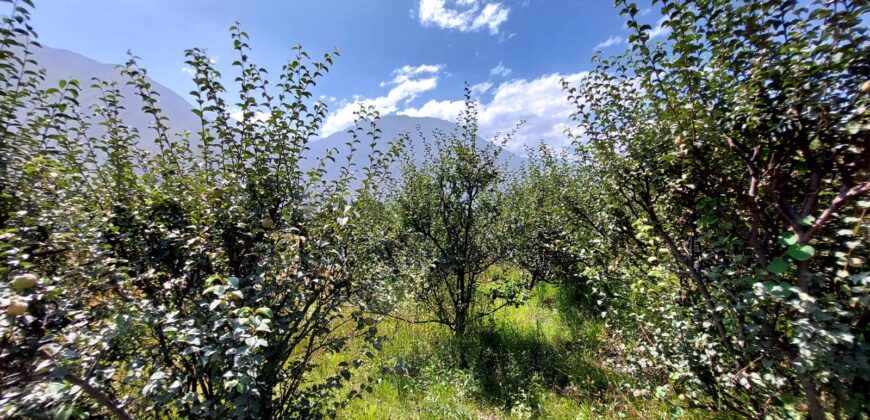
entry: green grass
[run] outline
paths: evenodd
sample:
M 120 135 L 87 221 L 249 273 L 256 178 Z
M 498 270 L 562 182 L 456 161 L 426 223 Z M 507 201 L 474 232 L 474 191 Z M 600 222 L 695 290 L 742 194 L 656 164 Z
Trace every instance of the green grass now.
M 355 419 L 467 419 L 536 418 L 575 419 L 598 418 L 710 418 L 712 414 L 681 408 L 674 394 L 659 398 L 649 396 L 638 398 L 632 397 L 631 378 L 623 377 L 609 369 L 604 362 L 609 357 L 606 343 L 611 340 L 601 320 L 583 312 L 570 293 L 552 285 L 540 284 L 523 306 L 506 308 L 475 326 L 463 343 L 469 366 L 465 369 L 458 368 L 457 345 L 447 328 L 434 324 L 410 324 L 400 321 L 386 320 L 379 327 L 390 339 L 368 368 L 372 373 L 388 366 L 394 372 L 381 378 L 372 391 L 353 401 L 340 414 L 340 418 Z

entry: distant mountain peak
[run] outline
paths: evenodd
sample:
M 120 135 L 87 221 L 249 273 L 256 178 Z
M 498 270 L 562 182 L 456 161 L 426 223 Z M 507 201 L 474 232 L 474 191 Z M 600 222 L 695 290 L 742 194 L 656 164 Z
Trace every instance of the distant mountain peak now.
M 127 86 L 115 65 L 102 63 L 72 51 L 48 47 L 34 50 L 34 57 L 46 71 L 45 86 L 56 86 L 60 79 L 78 79 L 84 87 L 79 100 L 83 110 L 97 104 L 98 93 L 87 87 L 93 78 L 119 81 L 119 88 L 124 98 L 122 105 L 125 109 L 121 113 L 120 117 L 125 124 L 138 130 L 141 137 L 139 146 L 150 152 L 156 152 L 160 149 L 154 144 L 151 117 L 141 111 L 143 104 L 131 87 Z M 383 115 L 378 122 L 378 127 L 381 131 L 381 143 L 378 147 L 385 148 L 387 142 L 407 132 L 411 135 L 412 141 L 410 146 L 415 155 L 422 157 L 422 152 L 425 142 L 420 140 L 418 132 L 431 140 L 431 133 L 436 130 L 450 132 L 456 127 L 455 123 L 432 117 L 414 117 L 395 114 Z M 185 131 L 194 132 L 200 131 L 200 121 L 191 110 L 193 106 L 177 93 L 156 81 L 149 78 L 153 90 L 159 94 L 158 105 L 169 120 L 168 125 L 175 134 Z M 315 162 L 318 157 L 325 155 L 328 149 L 335 147 L 342 153 L 347 153 L 346 144 L 350 139 L 350 135 L 345 130 L 311 141 L 307 164 Z M 368 142 L 363 141 L 352 159 L 356 167 L 360 168 L 367 165 L 370 151 Z M 503 154 L 504 160 L 509 166 L 514 167 L 523 163 L 525 159 L 505 150 Z M 337 168 L 328 168 L 330 173 L 338 173 Z

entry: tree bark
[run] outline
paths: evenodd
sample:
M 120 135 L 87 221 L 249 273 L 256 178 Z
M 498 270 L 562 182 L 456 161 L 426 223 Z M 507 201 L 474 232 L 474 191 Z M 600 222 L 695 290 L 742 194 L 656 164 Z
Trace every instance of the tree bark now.
M 806 397 L 809 417 L 813 420 L 825 420 L 826 418 L 825 411 L 819 399 L 817 388 L 812 378 L 806 373 L 797 372 L 797 375 L 800 381 Z

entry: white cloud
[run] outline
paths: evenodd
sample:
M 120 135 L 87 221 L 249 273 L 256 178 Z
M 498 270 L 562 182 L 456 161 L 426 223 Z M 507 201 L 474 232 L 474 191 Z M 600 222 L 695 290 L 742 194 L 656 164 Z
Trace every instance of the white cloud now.
M 478 116 L 482 134 L 489 136 L 512 129 L 521 121 L 526 122 L 506 146 L 516 152 L 523 152 L 524 146 L 535 146 L 543 140 L 548 146 L 559 148 L 569 146 L 570 140 L 565 134 L 565 129 L 572 126 L 570 116 L 575 110 L 562 88 L 561 79 L 573 85 L 586 76 L 585 71 L 571 74 L 547 74 L 531 80 L 518 79 L 496 83 L 485 81 L 471 86 L 472 95 L 478 103 Z M 345 129 L 353 124 L 354 113 L 362 105 L 373 105 L 382 115 L 395 114 L 417 117 L 433 117 L 454 122 L 464 108 L 464 100 L 430 100 L 418 107 L 413 107 L 408 104 L 421 93 L 436 89 L 438 77 L 445 73 L 443 65 L 422 65 L 416 67 L 404 66 L 395 70 L 388 84 L 393 87 L 385 95 L 371 99 L 356 97 L 350 102 L 339 102 L 340 108 L 328 116 L 321 133 L 325 136 Z M 481 97 L 485 92 L 492 96 Z
M 499 35 L 498 42 L 502 43 L 506 42 L 516 36 L 518 34 L 515 32 L 510 33 L 504 32 L 503 32 Z
M 428 73 L 434 74 L 439 72 L 443 69 L 444 65 L 432 65 L 425 64 L 415 67 L 407 65 L 400 68 L 395 69 L 392 74 L 394 78 L 389 83 L 398 85 L 418 75 Z
M 657 21 L 656 26 L 651 29 L 648 34 L 650 39 L 654 39 L 654 38 L 669 34 L 671 32 L 671 28 L 663 25 L 668 17 L 662 17 Z
M 398 112 L 399 115 L 405 115 L 413 117 L 432 117 L 451 121 L 455 121 L 458 116 L 464 107 L 464 101 L 459 101 L 443 100 L 445 101 L 430 100 L 419 108 L 408 108 Z
M 362 106 L 372 106 L 384 116 L 397 111 L 400 105 L 406 104 L 416 98 L 418 94 L 437 88 L 438 73 L 443 69 L 443 65 L 428 65 L 424 64 L 416 67 L 404 66 L 393 71 L 393 78 L 390 82 L 382 83 L 382 87 L 389 85 L 395 86 L 385 95 L 370 99 L 362 98 L 355 95 L 352 102 L 341 104 L 340 108 L 329 114 L 324 123 L 321 132 L 324 137 L 352 126 L 356 116 L 354 114 Z
M 499 64 L 490 71 L 490 75 L 492 76 L 496 76 L 507 77 L 511 74 L 512 70 L 510 68 L 506 68 L 500 61 Z
M 533 145 L 543 140 L 549 145 L 564 146 L 570 142 L 563 132 L 570 122 L 570 116 L 574 109 L 568 101 L 561 84 L 562 78 L 571 84 L 576 84 L 587 73 L 581 72 L 565 75 L 556 73 L 542 76 L 532 80 L 521 79 L 503 83 L 496 90 L 491 101 L 483 106 L 480 112 L 480 123 L 484 133 L 509 130 L 520 120 L 524 120 L 525 124 L 507 146 L 511 149 L 518 150 L 524 145 Z
M 483 10 L 474 20 L 472 24 L 472 28 L 476 28 L 485 26 L 488 27 L 491 34 L 497 34 L 499 31 L 499 26 L 507 20 L 509 12 L 509 9 L 504 7 L 499 3 L 490 3 L 485 5 Z
M 623 37 L 619 36 L 610 36 L 607 40 L 596 45 L 593 49 L 598 50 L 605 49 L 622 43 L 625 41 Z
M 318 99 L 322 102 L 335 103 L 336 103 L 337 99 L 337 98 L 333 96 L 321 95 L 320 95 Z
M 271 113 L 262 111 L 255 111 L 253 117 L 253 122 L 261 122 L 266 120 L 271 117 Z M 241 109 L 233 109 L 230 113 L 230 117 L 235 120 L 241 122 L 243 118 L 243 113 Z
M 571 125 L 570 116 L 575 110 L 567 100 L 566 95 L 562 88 L 561 82 L 563 78 L 571 84 L 576 84 L 587 73 L 582 72 L 571 74 L 548 74 L 532 80 L 521 79 L 505 82 L 496 88 L 491 101 L 479 103 L 478 113 L 481 130 L 485 135 L 492 135 L 497 132 L 505 132 L 513 128 L 520 121 L 526 122 L 506 146 L 513 151 L 522 151 L 524 146 L 533 146 L 542 141 L 553 147 L 564 147 L 570 144 L 570 140 L 565 134 L 565 129 Z M 441 101 L 431 100 L 419 108 L 409 108 L 402 110 L 398 114 L 420 117 L 428 116 L 454 121 L 464 106 L 463 100 L 451 101 Z
M 480 83 L 471 86 L 470 88 L 472 96 L 479 96 L 485 93 L 492 87 L 492 83 L 488 81 Z
M 404 115 L 414 117 L 431 117 L 451 121 L 455 121 L 458 116 L 464 108 L 464 100 L 445 100 L 441 101 L 437 100 L 430 100 L 418 108 L 407 108 L 396 113 L 399 115 Z M 493 84 L 489 81 L 485 81 L 471 86 L 470 89 L 472 97 L 478 98 L 492 88 Z
M 485 2 L 481 10 L 478 0 L 451 0 L 451 8 L 447 4 L 447 0 L 420 0 L 418 10 L 416 14 L 419 21 L 423 26 L 434 25 L 443 29 L 456 29 L 462 32 L 474 32 L 487 27 L 491 35 L 498 34 L 501 26 L 508 19 L 510 8 L 498 3 Z

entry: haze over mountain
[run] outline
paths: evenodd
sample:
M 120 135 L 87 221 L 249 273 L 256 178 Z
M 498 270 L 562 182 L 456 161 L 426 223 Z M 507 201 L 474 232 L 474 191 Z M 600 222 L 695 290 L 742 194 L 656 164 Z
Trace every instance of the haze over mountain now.
M 405 149 L 411 152 L 414 160 L 418 164 L 423 161 L 427 144 L 431 147 L 436 148 L 433 133 L 439 132 L 449 133 L 456 128 L 456 124 L 445 120 L 428 117 L 413 117 L 392 114 L 383 117 L 378 121 L 377 126 L 381 131 L 380 143 L 376 148 L 385 151 L 388 146 L 387 141 L 395 139 L 406 133 L 410 135 Z M 315 157 L 324 156 L 330 148 L 337 148 L 341 157 L 345 156 L 349 149 L 346 144 L 352 140 L 352 135 L 345 131 L 340 131 L 321 139 L 317 139 L 310 144 L 309 157 Z M 372 150 L 369 138 L 362 138 L 352 158 L 352 162 L 357 169 L 364 167 L 369 163 L 369 156 Z M 522 168 L 526 159 L 515 154 L 503 148 L 499 160 L 511 170 Z M 478 147 L 485 147 L 487 140 L 478 138 L 477 143 Z M 345 159 L 338 159 L 337 165 L 344 163 Z M 391 169 L 395 173 L 396 165 L 395 163 Z M 313 163 L 310 159 L 307 164 Z
M 82 109 L 88 109 L 98 104 L 99 92 L 95 89 L 90 88 L 94 78 L 119 81 L 118 88 L 124 98 L 122 102 L 123 109 L 120 113 L 120 120 L 137 130 L 143 138 L 139 146 L 152 153 L 160 150 L 153 141 L 154 135 L 151 125 L 153 121 L 149 115 L 142 112 L 143 101 L 136 95 L 134 88 L 127 85 L 114 64 L 105 64 L 68 50 L 46 47 L 34 50 L 34 58 L 46 71 L 43 87 L 56 87 L 61 79 L 77 79 L 83 87 L 79 100 Z M 159 94 L 159 106 L 169 121 L 168 125 L 173 133 L 177 134 L 187 130 L 193 132 L 199 130 L 200 123 L 195 115 L 191 112 L 192 106 L 176 92 L 149 78 L 153 90 Z
M 98 92 L 88 87 L 94 78 L 119 81 L 118 86 L 123 98 L 120 119 L 140 133 L 140 147 L 152 153 L 160 150 L 154 142 L 151 116 L 140 111 L 143 104 L 132 87 L 128 86 L 113 64 L 101 63 L 71 51 L 47 47 L 35 51 L 34 58 L 46 69 L 45 87 L 56 86 L 61 79 L 78 79 L 83 87 L 79 101 L 84 110 L 98 104 Z M 435 118 L 397 115 L 386 115 L 381 118 L 377 125 L 382 131 L 379 149 L 386 149 L 388 141 L 396 138 L 406 132 L 410 134 L 410 147 L 417 162 L 422 160 L 426 142 L 419 133 L 429 138 L 434 131 L 450 132 L 456 127 L 454 123 Z M 177 93 L 156 81 L 149 78 L 153 90 L 159 94 L 159 106 L 169 121 L 168 126 L 175 135 L 185 131 L 196 132 L 201 128 L 197 116 L 190 111 L 194 107 Z M 335 176 L 346 161 L 347 144 L 351 139 L 351 135 L 345 131 L 338 131 L 326 137 L 313 140 L 303 165 L 307 167 L 314 167 L 319 157 L 325 156 L 329 149 L 335 147 L 339 152 L 335 162 L 327 161 L 327 169 L 330 176 Z M 372 151 L 368 138 L 363 140 L 352 157 L 353 165 L 358 169 L 367 166 Z M 526 159 L 504 149 L 501 156 L 501 161 L 512 169 L 519 168 Z M 481 139 L 479 145 L 484 145 L 486 140 Z

